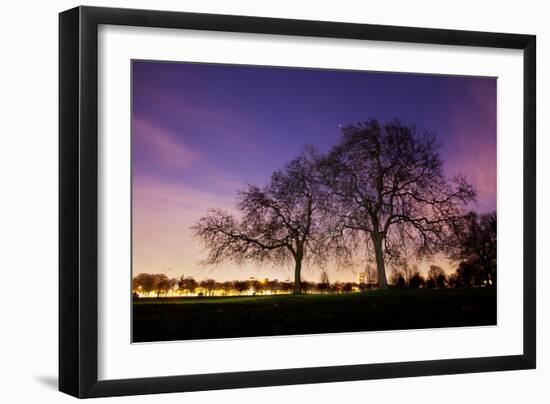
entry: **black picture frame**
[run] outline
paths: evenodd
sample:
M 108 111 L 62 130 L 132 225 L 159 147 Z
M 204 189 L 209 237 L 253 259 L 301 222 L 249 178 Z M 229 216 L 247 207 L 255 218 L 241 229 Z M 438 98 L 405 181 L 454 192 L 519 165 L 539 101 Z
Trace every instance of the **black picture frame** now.
M 526 35 L 373 25 L 332 22 L 142 10 L 87 7 L 78 7 L 59 14 L 59 288 L 59 390 L 79 398 L 284 385 L 495 371 L 536 368 L 536 167 L 535 157 L 536 87 L 536 36 Z M 98 376 L 98 138 L 98 28 L 101 24 L 318 37 L 515 49 L 523 50 L 524 69 L 523 110 L 523 140 L 524 144 L 523 167 L 523 216 L 524 220 L 523 247 L 523 355 L 472 358 L 255 371 L 99 381 Z

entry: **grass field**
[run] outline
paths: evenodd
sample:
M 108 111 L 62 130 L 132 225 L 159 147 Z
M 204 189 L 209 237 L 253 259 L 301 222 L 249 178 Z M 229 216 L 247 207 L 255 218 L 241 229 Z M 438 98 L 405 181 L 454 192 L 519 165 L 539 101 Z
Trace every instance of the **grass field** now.
M 241 337 L 307 334 L 364 331 L 496 325 L 496 290 L 492 287 L 471 289 L 436 289 L 402 290 L 396 289 L 337 295 L 288 295 L 245 297 L 179 298 L 138 299 L 133 302 L 133 342 Z

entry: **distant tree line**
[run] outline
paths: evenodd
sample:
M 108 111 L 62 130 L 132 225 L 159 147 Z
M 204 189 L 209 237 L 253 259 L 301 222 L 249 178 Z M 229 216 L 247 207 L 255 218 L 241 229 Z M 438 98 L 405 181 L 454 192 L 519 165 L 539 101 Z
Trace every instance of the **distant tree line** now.
M 168 277 L 164 274 L 149 274 L 141 273 L 134 278 L 133 285 L 133 292 L 135 297 L 142 296 L 155 297 L 178 296 L 223 296 L 289 294 L 293 292 L 294 283 L 290 281 L 268 280 L 238 280 L 219 282 L 212 279 L 197 281 L 191 277 L 177 279 Z M 452 288 L 489 286 L 480 278 L 472 277 L 469 272 L 464 272 L 460 267 L 452 274 L 447 276 L 439 266 L 431 266 L 426 277 L 417 272 L 412 273 L 409 279 L 404 274 L 398 271 L 392 271 L 389 282 L 389 288 L 409 288 L 413 289 L 428 288 Z M 370 282 L 314 282 L 302 280 L 302 293 L 335 294 L 357 292 L 378 289 L 378 284 Z
M 148 274 L 142 273 L 133 278 L 133 290 L 134 294 L 154 297 L 175 296 L 221 296 L 244 295 L 289 294 L 293 292 L 295 282 L 287 281 L 280 281 L 276 279 L 266 279 L 260 280 L 254 279 L 219 282 L 212 279 L 197 281 L 192 277 L 169 278 L 164 274 Z M 354 282 L 337 282 L 331 283 L 327 281 L 313 282 L 302 280 L 302 293 L 347 293 L 366 289 L 373 286 Z
M 404 257 L 425 258 L 442 253 L 460 262 L 459 272 L 452 280 L 438 274 L 423 280 L 426 285 L 439 287 L 445 284 L 472 286 L 484 282 L 494 284 L 496 279 L 496 239 L 479 234 L 476 230 L 493 226 L 491 219 L 468 213 L 467 207 L 476 200 L 476 192 L 464 176 L 458 175 L 450 178 L 445 175 L 436 136 L 396 120 L 382 124 L 374 120 L 342 127 L 341 140 L 323 155 L 310 147 L 273 174 L 266 186 L 248 185 L 238 193 L 237 202 L 238 216 L 220 209 L 210 209 L 192 227 L 193 234 L 208 250 L 205 264 L 217 264 L 223 261 L 265 263 L 277 265 L 292 264 L 294 268 L 293 293 L 301 293 L 310 287 L 301 280 L 302 264 L 322 265 L 332 258 L 339 266 L 349 267 L 359 255 L 374 262 L 378 289 L 388 288 L 386 269 L 401 265 Z M 390 280 L 390 286 L 422 284 L 420 277 L 413 275 Z

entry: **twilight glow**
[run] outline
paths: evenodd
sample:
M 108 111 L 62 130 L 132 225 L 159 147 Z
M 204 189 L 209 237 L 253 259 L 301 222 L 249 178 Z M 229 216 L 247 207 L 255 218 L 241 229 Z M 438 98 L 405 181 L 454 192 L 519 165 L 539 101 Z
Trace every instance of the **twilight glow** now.
M 376 118 L 382 122 L 395 118 L 436 133 L 447 174 L 464 173 L 478 191 L 478 204 L 471 209 L 482 213 L 496 210 L 496 78 L 488 78 L 327 70 L 134 61 L 132 65 L 133 213 L 133 273 L 166 273 L 169 277 L 192 276 L 198 280 L 213 278 L 220 281 L 257 277 L 284 280 L 292 276 L 292 268 L 225 265 L 205 268 L 198 263 L 206 255 L 198 243 L 192 239 L 189 227 L 213 207 L 234 210 L 236 192 L 248 183 L 264 185 L 273 171 L 296 156 L 305 145 L 314 145 L 321 151 L 326 151 L 340 139 L 340 125 Z M 357 273 L 328 268 L 330 281 L 357 280 Z M 303 278 L 318 281 L 319 270 L 306 267 Z M 421 270 L 430 263 L 419 263 Z

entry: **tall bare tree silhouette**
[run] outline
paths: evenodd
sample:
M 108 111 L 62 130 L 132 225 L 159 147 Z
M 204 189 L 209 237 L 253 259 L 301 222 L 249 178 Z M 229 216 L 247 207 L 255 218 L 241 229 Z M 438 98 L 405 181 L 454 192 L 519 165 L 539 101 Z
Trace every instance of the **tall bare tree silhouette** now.
M 323 262 L 326 258 L 326 252 L 321 246 L 325 231 L 322 217 L 326 212 L 327 195 L 322 191 L 316 170 L 315 159 L 310 152 L 303 154 L 272 175 L 269 184 L 262 188 L 251 184 L 239 193 L 237 206 L 242 218 L 237 218 L 230 213 L 217 209 L 209 210 L 206 216 L 202 217 L 192 228 L 194 234 L 208 250 L 208 255 L 205 261 L 209 264 L 214 264 L 229 260 L 239 263 L 246 261 L 277 264 L 294 262 L 294 293 L 301 293 L 301 274 L 303 261 Z
M 417 131 L 414 126 L 407 126 L 396 120 L 381 125 L 377 120 L 342 127 L 343 138 L 321 161 L 319 167 L 323 184 L 330 189 L 333 206 L 337 206 L 340 223 L 340 233 L 342 237 L 359 238 L 366 242 L 367 249 L 372 248 L 376 259 L 379 288 L 387 288 L 385 261 L 399 257 L 407 249 L 414 247 L 418 255 L 429 255 L 446 247 L 452 239 L 453 229 L 464 216 L 467 205 L 475 200 L 476 192 L 463 175 L 448 179 L 444 174 L 442 159 L 434 135 Z

